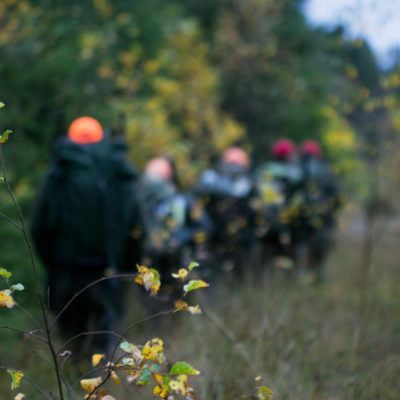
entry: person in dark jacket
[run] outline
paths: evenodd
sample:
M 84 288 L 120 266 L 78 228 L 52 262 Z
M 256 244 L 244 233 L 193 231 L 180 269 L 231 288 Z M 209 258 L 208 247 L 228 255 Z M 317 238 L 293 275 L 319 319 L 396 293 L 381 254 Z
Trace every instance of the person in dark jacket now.
M 323 277 L 323 265 L 326 257 L 332 245 L 335 225 L 336 214 L 339 207 L 339 187 L 337 179 L 330 169 L 328 164 L 324 161 L 321 146 L 314 140 L 309 139 L 304 141 L 300 147 L 300 162 L 303 172 L 302 190 L 304 198 L 304 204 L 302 212 L 302 216 L 301 231 L 303 240 L 298 246 L 302 246 L 305 260 L 304 265 L 314 273 L 316 282 L 320 282 Z
M 265 214 L 266 228 L 264 233 L 260 238 L 262 252 L 261 261 L 262 265 L 268 268 L 272 265 L 276 264 L 275 260 L 280 260 L 282 257 L 287 259 L 287 265 L 292 264 L 295 257 L 294 250 L 297 228 L 296 224 L 298 219 L 298 200 L 299 190 L 303 178 L 301 169 L 297 161 L 297 153 L 296 146 L 292 140 L 285 138 L 280 138 L 273 143 L 271 147 L 271 160 L 260 165 L 256 170 L 254 174 L 255 183 L 261 200 L 265 210 Z
M 224 272 L 234 271 L 235 275 L 240 275 L 256 262 L 251 259 L 255 254 L 254 248 L 255 242 L 255 223 L 257 212 L 254 206 L 254 187 L 249 175 L 250 160 L 246 152 L 241 147 L 231 147 L 223 152 L 220 162 L 215 169 L 208 169 L 201 173 L 198 179 L 196 187 L 196 193 L 203 203 L 215 226 L 210 245 L 211 251 L 214 258 L 214 274 L 219 275 Z
M 174 171 L 170 161 L 164 157 L 157 157 L 148 162 L 138 185 L 138 194 L 140 213 L 143 229 L 143 246 L 144 264 L 150 265 L 159 270 L 161 277 L 161 281 L 163 285 L 158 297 L 162 301 L 178 300 L 182 293 L 182 286 L 180 282 L 173 278 L 171 274 L 194 260 L 199 261 L 198 255 L 202 245 L 212 228 L 211 222 L 204 210 L 191 196 L 178 190 L 174 182 Z
M 89 284 L 105 276 L 129 269 L 127 257 L 127 245 L 136 217 L 135 182 L 137 174 L 133 166 L 125 160 L 126 148 L 123 140 L 117 137 L 112 141 L 105 137 L 102 127 L 95 119 L 88 117 L 80 117 L 69 126 L 68 136 L 60 139 L 55 144 L 53 162 L 37 198 L 32 217 L 32 236 L 37 252 L 45 267 L 48 275 L 48 292 L 50 309 L 58 314 L 70 299 Z M 60 333 L 66 338 L 88 331 L 109 331 L 115 328 L 116 319 L 121 315 L 122 305 L 122 296 L 117 279 L 110 279 L 90 287 L 74 299 L 57 321 Z M 108 351 L 113 341 L 111 336 L 104 334 L 85 337 L 76 343 L 80 353 L 87 351 Z M 137 260 L 132 260 L 132 271 Z

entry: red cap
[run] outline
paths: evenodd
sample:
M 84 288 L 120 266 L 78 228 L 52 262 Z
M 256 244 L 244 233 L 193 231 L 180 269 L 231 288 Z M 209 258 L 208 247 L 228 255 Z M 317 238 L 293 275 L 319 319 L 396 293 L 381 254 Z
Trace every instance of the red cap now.
M 238 147 L 232 147 L 226 150 L 225 150 L 222 156 L 222 161 L 225 163 L 231 164 L 235 164 L 245 168 L 248 168 L 250 163 L 249 160 L 247 153 L 242 149 Z
M 80 117 L 72 122 L 69 128 L 68 132 L 68 136 L 70 140 L 76 143 L 81 144 L 86 144 L 98 142 L 103 139 L 103 130 L 100 124 L 96 119 L 89 117 Z
M 314 140 L 305 140 L 301 145 L 300 150 L 302 155 L 309 155 L 314 157 L 321 158 L 322 156 L 322 150 L 320 145 Z
M 173 173 L 172 168 L 170 164 L 165 158 L 159 157 L 153 159 L 148 162 L 145 168 L 145 172 L 148 174 L 155 176 L 164 180 L 171 180 Z
M 284 138 L 278 140 L 274 142 L 271 148 L 271 152 L 273 157 L 279 159 L 288 160 L 295 154 L 296 148 L 296 147 L 293 141 L 289 139 Z

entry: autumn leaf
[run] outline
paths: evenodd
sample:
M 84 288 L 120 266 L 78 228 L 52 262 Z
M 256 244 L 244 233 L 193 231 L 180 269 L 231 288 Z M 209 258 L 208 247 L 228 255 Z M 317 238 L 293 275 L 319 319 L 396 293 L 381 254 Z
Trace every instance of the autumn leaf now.
M 93 368 L 94 367 L 96 367 L 105 356 L 105 354 L 95 354 L 93 355 L 92 356 L 92 360 L 91 360 Z
M 16 284 L 15 284 L 11 286 L 11 290 L 14 291 L 23 291 L 25 289 L 23 285 L 20 283 Z
M 171 276 L 178 279 L 179 278 L 183 279 L 187 277 L 188 275 L 188 271 L 186 269 L 182 268 L 180 269 L 179 269 L 178 273 L 174 273 L 170 274 L 173 275 Z
M 81 388 L 90 393 L 94 391 L 102 382 L 102 378 L 100 377 L 96 377 L 98 378 L 82 379 L 80 382 Z
M 161 398 L 162 399 L 167 399 L 168 397 L 168 389 L 169 389 L 167 385 L 163 385 L 161 386 L 156 386 L 153 390 L 153 394 Z
M 146 360 L 147 359 L 157 361 L 161 364 L 163 360 L 163 356 L 164 344 L 162 340 L 158 338 L 154 338 L 146 343 L 142 350 L 142 354 Z
M 7 270 L 3 268 L 0 268 L 0 277 L 2 277 L 6 279 L 9 279 L 12 275 L 12 273 Z
M 144 368 L 141 375 L 140 379 L 137 381 L 137 385 L 139 386 L 148 385 L 150 384 L 149 378 L 152 374 L 149 368 Z
M 0 134 L 0 142 L 1 144 L 5 143 L 8 139 L 9 134 L 10 134 L 14 131 L 10 130 L 6 130 L 1 136 Z
M 273 391 L 265 386 L 261 386 L 256 388 L 256 398 L 259 400 L 270 400 L 272 399 L 274 395 Z
M 120 379 L 117 374 L 113 371 L 112 370 L 110 377 L 113 380 L 114 384 L 119 385 L 120 383 Z
M 10 290 L 7 289 L 7 290 L 0 291 L 0 307 L 3 307 L 12 308 L 15 306 L 15 302 L 13 298 L 10 294 L 11 293 Z
M 202 280 L 191 280 L 185 285 L 184 285 L 183 289 L 185 293 L 185 294 L 191 291 L 201 288 L 207 287 L 210 285 Z
M 193 261 L 189 264 L 188 269 L 190 273 L 194 268 L 199 267 L 200 264 L 196 262 Z
M 171 380 L 169 383 L 170 388 L 175 392 L 179 394 L 180 394 L 188 399 L 190 399 L 194 398 L 194 393 L 187 380 L 187 376 L 183 374 L 178 376 L 175 380 Z
M 149 291 L 151 296 L 156 296 L 160 288 L 161 283 L 158 271 L 152 268 L 148 268 L 144 266 L 137 266 L 138 274 L 134 279 L 135 282 L 143 286 L 148 291 Z
M 7 369 L 7 371 L 10 375 L 12 379 L 11 388 L 13 390 L 19 387 L 20 385 L 20 383 L 24 375 L 21 371 L 14 370 L 10 369 Z
M 170 373 L 173 375 L 183 374 L 198 375 L 200 374 L 200 372 L 192 367 L 190 364 L 184 361 L 179 361 L 181 362 L 176 362 L 171 368 Z
M 136 363 L 140 363 L 143 359 L 144 358 L 141 351 L 138 346 L 135 345 L 125 341 L 120 344 L 120 348 L 126 352 L 131 354 L 132 358 L 125 358 L 121 361 L 126 365 L 133 365 Z M 132 360 L 130 361 L 127 360 Z
M 202 312 L 199 305 L 193 306 L 189 306 L 188 303 L 185 302 L 181 300 L 178 300 L 174 302 L 174 303 L 176 310 L 174 311 L 187 311 L 191 313 L 192 314 L 201 314 Z

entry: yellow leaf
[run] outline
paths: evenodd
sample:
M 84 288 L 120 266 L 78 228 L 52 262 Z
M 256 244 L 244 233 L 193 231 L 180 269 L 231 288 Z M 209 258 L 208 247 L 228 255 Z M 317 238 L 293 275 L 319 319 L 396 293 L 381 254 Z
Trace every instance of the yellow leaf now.
M 158 384 L 162 386 L 164 382 L 163 377 L 162 375 L 158 374 L 153 372 L 153 376 L 157 382 Z
M 92 366 L 95 367 L 96 367 L 105 356 L 105 354 L 95 354 L 93 355 L 92 356 Z
M 189 307 L 187 303 L 181 300 L 178 300 L 174 302 L 174 303 L 176 310 L 185 311 L 187 311 Z
M 187 375 L 183 374 L 178 376 L 176 380 L 171 380 L 169 383 L 170 388 L 175 392 L 184 396 L 187 398 L 193 398 L 193 390 L 190 386 L 187 380 Z
M 25 396 L 26 395 L 22 393 L 18 393 L 14 398 L 14 400 L 22 400 Z
M 81 388 L 90 393 L 98 386 L 102 383 L 102 378 L 100 377 L 96 377 L 98 378 L 82 379 L 80 382 Z
M 168 386 L 166 385 L 161 385 L 161 388 L 160 386 L 156 386 L 153 390 L 153 394 L 157 396 L 157 395 L 162 399 L 167 399 L 168 397 Z
M 272 399 L 274 395 L 273 391 L 265 386 L 259 386 L 261 387 L 257 387 L 256 394 L 256 398 L 260 400 L 270 400 Z
M 160 362 L 161 363 L 163 359 L 163 355 L 164 345 L 162 340 L 158 338 L 154 338 L 146 343 L 142 350 L 142 355 L 143 355 L 145 359 L 149 359 Z
M 188 307 L 188 311 L 192 314 L 201 314 L 202 312 L 202 311 L 199 305 L 195 305 L 197 306 L 190 306 Z
M 174 302 L 174 303 L 176 310 L 174 311 L 187 311 L 191 313 L 192 314 L 201 314 L 202 312 L 199 306 L 200 305 L 193 306 L 189 306 L 188 303 L 185 302 L 181 300 L 178 300 Z
M 183 279 L 187 277 L 188 273 L 188 271 L 186 269 L 182 268 L 180 269 L 179 269 L 178 273 L 172 273 L 172 276 L 175 278 L 179 278 Z
M 144 266 L 137 266 L 138 271 L 139 273 L 134 279 L 135 282 L 145 287 L 146 290 L 149 291 L 151 296 L 155 296 L 158 292 L 161 284 L 158 271 L 152 268 L 148 268 Z
M 111 376 L 110 376 L 114 383 L 115 384 L 117 385 L 120 384 L 120 379 L 117 374 L 113 371 L 111 372 Z
M 10 294 L 10 291 L 8 290 L 2 290 L 4 291 L 0 291 L 0 307 L 4 307 L 11 308 L 15 306 L 15 302 L 13 298 Z
M 21 371 L 19 371 L 11 369 L 7 369 L 7 371 L 10 375 L 12 379 L 11 388 L 13 390 L 19 387 L 21 381 L 24 375 Z

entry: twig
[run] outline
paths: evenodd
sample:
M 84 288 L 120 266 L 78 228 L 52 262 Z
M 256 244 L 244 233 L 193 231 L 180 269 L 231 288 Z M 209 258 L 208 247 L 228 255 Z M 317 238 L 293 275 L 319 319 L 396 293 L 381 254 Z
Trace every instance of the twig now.
M 15 222 L 10 218 L 4 214 L 0 212 L 0 217 L 1 217 L 8 221 L 9 222 L 21 231 L 22 231 L 22 227 Z
M 9 326 L 7 326 L 3 325 L 5 326 L 0 326 L 0 329 L 7 329 L 15 331 L 23 334 L 33 338 L 43 343 L 48 344 L 47 340 L 39 337 L 35 335 L 28 331 L 21 329 Z
M 50 325 L 49 327 L 50 331 L 54 326 L 57 321 L 70 305 L 76 298 L 88 289 L 93 286 L 105 281 L 116 278 L 131 278 L 135 277 L 135 274 L 119 274 L 111 276 L 100 278 L 88 284 L 80 290 L 74 294 L 70 300 L 68 301 L 57 315 Z
M 51 339 L 50 332 L 43 295 L 41 291 L 40 282 L 35 262 L 32 247 L 25 226 L 25 222 L 22 211 L 16 199 L 8 181 L 7 176 L 3 151 L 2 145 L 0 143 L 0 161 L 3 174 L 4 182 L 11 197 L 14 205 L 19 217 L 21 225 L 21 228 L 28 251 L 34 277 L 41 310 L 47 338 L 47 341 L 53 361 L 57 379 L 58 391 L 60 396 L 60 400 L 64 400 L 60 371 L 56 354 Z
M 107 334 L 112 335 L 119 338 L 123 340 L 125 338 L 122 336 L 114 331 L 110 331 L 105 330 L 101 331 L 95 331 L 81 332 L 75 335 L 62 344 L 61 348 L 56 353 L 60 353 L 62 349 L 63 349 L 70 343 L 80 337 L 85 336 L 94 335 Z
M 37 319 L 28 311 L 22 306 L 18 303 L 16 301 L 16 306 L 33 322 L 38 326 L 40 332 L 43 334 L 43 329 L 41 325 Z

